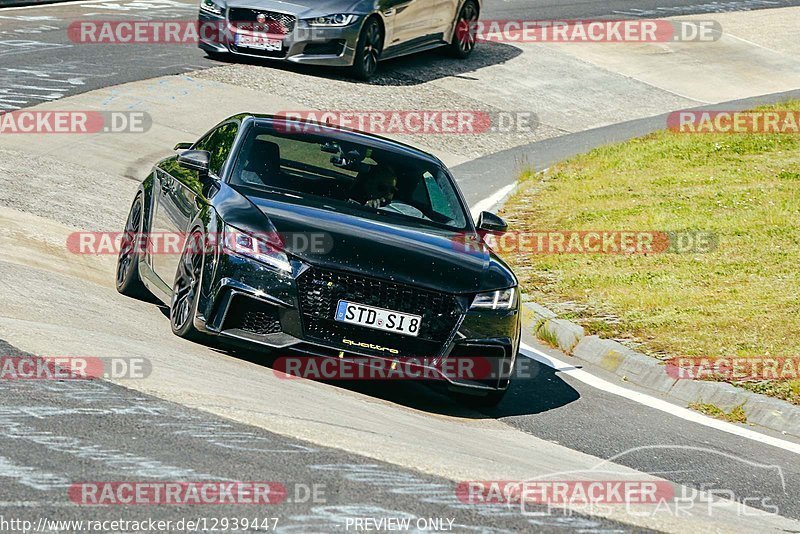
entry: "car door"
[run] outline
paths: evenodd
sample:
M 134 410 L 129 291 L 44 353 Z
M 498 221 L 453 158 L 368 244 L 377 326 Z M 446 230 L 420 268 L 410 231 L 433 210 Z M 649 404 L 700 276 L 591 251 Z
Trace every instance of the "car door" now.
M 434 26 L 434 15 L 431 2 L 436 0 L 383 0 L 380 5 L 387 29 L 385 49 L 409 44 L 430 34 Z
M 454 30 L 454 26 L 462 0 L 430 0 L 433 20 L 433 25 L 430 33 L 434 35 L 439 39 L 448 41 Z
M 152 256 L 153 269 L 162 281 L 171 290 L 182 251 L 182 246 L 191 223 L 207 201 L 206 194 L 210 180 L 219 180 L 220 174 L 231 152 L 239 127 L 238 122 L 228 122 L 216 128 L 200 140 L 192 148 L 196 150 L 205 150 L 211 153 L 208 178 L 201 177 L 198 171 L 187 169 L 179 165 L 176 158 L 171 158 L 157 170 L 157 181 L 155 188 L 157 199 L 153 219 L 154 242 L 159 244 Z

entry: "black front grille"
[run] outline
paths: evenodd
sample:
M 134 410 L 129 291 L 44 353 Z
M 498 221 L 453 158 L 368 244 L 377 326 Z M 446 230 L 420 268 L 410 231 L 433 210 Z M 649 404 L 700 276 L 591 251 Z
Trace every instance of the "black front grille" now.
M 354 350 L 388 356 L 436 357 L 450 338 L 462 314 L 461 306 L 454 295 L 416 288 L 384 280 L 313 268 L 306 271 L 298 280 L 301 314 L 306 335 L 311 338 L 335 344 L 353 351 L 353 346 L 345 345 L 344 339 L 357 342 L 377 345 L 398 351 L 373 350 L 358 347 Z M 335 321 L 334 316 L 339 299 L 376 307 L 422 316 L 421 328 L 417 338 Z
M 274 35 L 285 35 L 294 31 L 297 20 L 295 16 L 282 13 L 246 8 L 230 8 L 228 18 L 232 25 L 250 31 L 268 33 Z M 259 19 L 259 15 L 263 15 L 263 23 Z
M 257 335 L 266 335 L 279 333 L 282 331 L 278 311 L 275 306 L 241 295 L 237 295 L 233 299 L 223 326 L 223 330 L 239 329 Z
M 342 55 L 345 45 L 345 41 L 341 40 L 334 40 L 332 41 L 317 43 L 310 43 L 305 46 L 304 50 L 304 54 L 311 55 Z

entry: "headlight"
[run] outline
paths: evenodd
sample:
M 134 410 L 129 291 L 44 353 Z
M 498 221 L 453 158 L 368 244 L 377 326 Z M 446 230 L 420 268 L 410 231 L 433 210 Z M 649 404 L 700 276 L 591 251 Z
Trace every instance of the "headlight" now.
M 347 14 L 336 14 L 305 20 L 309 25 L 314 26 L 343 27 L 353 23 L 357 19 L 357 15 Z
M 216 3 L 212 0 L 202 0 L 200 7 L 201 10 L 216 15 L 222 15 L 224 11 L 224 7 Z
M 260 239 L 226 224 L 224 225 L 224 238 L 223 247 L 226 251 L 253 259 L 277 270 L 282 271 L 291 272 L 292 268 L 289 262 L 287 255 L 278 248 L 276 244 L 269 243 L 267 240 Z
M 509 309 L 514 308 L 516 296 L 516 287 L 507 289 L 478 294 L 475 298 L 470 309 Z

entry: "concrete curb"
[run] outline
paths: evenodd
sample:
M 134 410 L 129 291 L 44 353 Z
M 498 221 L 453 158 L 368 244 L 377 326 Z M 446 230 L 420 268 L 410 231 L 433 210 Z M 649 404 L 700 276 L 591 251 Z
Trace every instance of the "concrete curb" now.
M 559 319 L 555 313 L 540 305 L 526 301 L 523 305 L 523 322 L 538 338 L 555 346 L 566 354 L 600 367 L 618 376 L 624 381 L 665 394 L 686 404 L 700 402 L 713 404 L 726 411 L 741 405 L 747 417 L 747 422 L 800 438 L 800 407 L 781 400 L 745 390 L 726 383 L 676 379 L 667 374 L 664 362 L 633 350 L 615 341 L 603 339 L 595 335 L 587 335 L 580 325 L 564 319 Z

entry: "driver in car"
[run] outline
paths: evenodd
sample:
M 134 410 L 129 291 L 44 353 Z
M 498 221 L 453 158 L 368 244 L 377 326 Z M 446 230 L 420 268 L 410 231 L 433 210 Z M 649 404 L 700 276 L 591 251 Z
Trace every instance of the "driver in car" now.
M 368 172 L 360 173 L 351 190 L 351 199 L 365 206 L 373 208 L 380 208 L 389 205 L 397 191 L 397 177 L 393 167 L 386 165 L 375 165 Z

